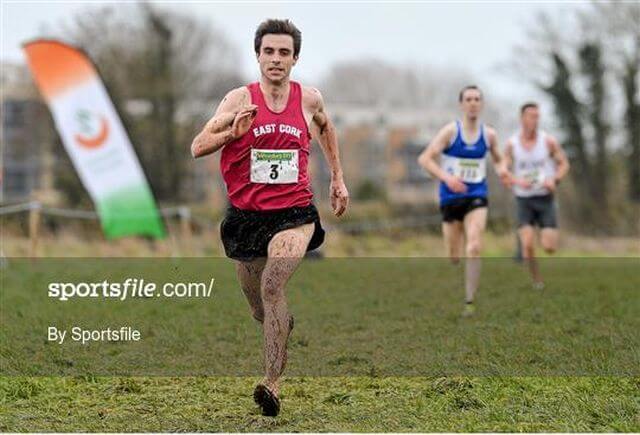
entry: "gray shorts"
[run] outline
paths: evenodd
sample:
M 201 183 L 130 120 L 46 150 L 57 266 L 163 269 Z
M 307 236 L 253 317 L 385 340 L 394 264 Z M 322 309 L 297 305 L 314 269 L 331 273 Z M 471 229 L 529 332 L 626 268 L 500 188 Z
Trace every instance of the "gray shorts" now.
M 556 228 L 557 226 L 555 203 L 553 195 L 549 195 L 526 197 L 516 197 L 517 201 L 517 210 L 518 228 L 526 225 L 537 226 L 541 228 Z

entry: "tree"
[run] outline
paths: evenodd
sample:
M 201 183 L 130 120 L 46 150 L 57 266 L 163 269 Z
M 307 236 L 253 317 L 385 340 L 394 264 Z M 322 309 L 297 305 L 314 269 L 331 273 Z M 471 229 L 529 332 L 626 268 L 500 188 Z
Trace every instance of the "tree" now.
M 579 54 L 582 71 L 587 83 L 588 93 L 587 116 L 593 131 L 593 140 L 595 149 L 592 172 L 594 179 L 590 187 L 595 200 L 603 210 L 607 210 L 608 172 L 607 142 L 610 131 L 609 125 L 604 115 L 606 108 L 605 70 L 601 53 L 601 46 L 596 42 L 587 42 L 579 49 Z
M 194 105 L 210 104 L 221 98 L 228 89 L 244 82 L 237 70 L 238 60 L 233 48 L 221 32 L 209 23 L 189 15 L 158 8 L 146 3 L 112 5 L 84 10 L 62 26 L 62 38 L 86 50 L 96 64 L 127 129 L 157 199 L 167 201 L 176 201 L 184 197 L 183 184 L 187 175 L 187 164 L 190 160 L 188 149 L 196 127 L 200 126 L 202 113 L 193 111 Z
M 626 197 L 637 202 L 640 197 L 640 105 L 638 101 L 638 73 L 640 66 L 640 3 L 609 1 L 578 6 L 568 14 L 559 14 L 554 17 L 540 14 L 528 30 L 526 44 L 518 46 L 514 68 L 517 75 L 525 77 L 548 97 L 553 104 L 563 142 L 573 163 L 572 176 L 575 185 L 573 190 L 577 193 L 580 229 L 589 231 L 592 224 L 601 229 L 611 230 L 627 221 L 634 211 L 618 194 L 618 185 L 624 182 L 628 187 Z M 626 153 L 626 173 L 612 170 L 621 166 L 621 149 Z M 611 221 L 613 211 L 622 212 L 617 223 Z M 625 134 L 612 134 L 619 131 Z
M 623 128 L 626 132 L 624 147 L 627 155 L 628 197 L 633 202 L 640 203 L 640 94 L 639 90 L 640 74 L 640 21 L 640 2 L 627 2 L 619 1 L 593 2 L 590 10 L 584 12 L 581 17 L 585 27 L 595 30 L 598 36 L 603 42 L 609 55 L 608 64 L 615 75 L 621 89 L 624 103 Z
M 629 156 L 627 169 L 629 174 L 628 179 L 628 186 L 629 198 L 636 203 L 640 203 L 640 103 L 637 96 L 640 93 L 638 87 L 638 78 L 640 75 L 640 50 L 636 61 L 628 61 L 622 77 L 626 107 L 625 114 L 625 123 L 627 134 L 628 152 Z
M 560 53 L 555 52 L 552 56 L 554 64 L 554 74 L 552 83 L 547 87 L 541 86 L 542 90 L 550 96 L 554 105 L 559 125 L 564 132 L 563 144 L 573 161 L 574 167 L 571 173 L 579 186 L 584 186 L 578 191 L 581 196 L 582 213 L 587 213 L 586 207 L 590 194 L 594 189 L 593 185 L 594 181 L 585 142 L 581 114 L 583 106 L 576 97 L 571 87 L 571 73 L 566 61 Z

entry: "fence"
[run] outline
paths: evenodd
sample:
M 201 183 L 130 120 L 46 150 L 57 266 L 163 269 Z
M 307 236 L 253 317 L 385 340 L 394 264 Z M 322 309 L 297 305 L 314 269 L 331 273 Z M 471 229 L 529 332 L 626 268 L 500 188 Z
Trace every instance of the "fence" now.
M 29 248 L 30 257 L 37 257 L 40 232 L 41 217 L 45 215 L 58 217 L 68 219 L 93 220 L 98 220 L 99 216 L 95 211 L 89 210 L 81 210 L 67 209 L 47 206 L 37 201 L 33 201 L 24 203 L 0 207 L 0 216 L 28 212 L 28 226 Z M 164 207 L 159 210 L 160 214 L 164 218 L 170 218 L 175 217 L 179 218 L 181 235 L 184 240 L 190 240 L 192 236 L 192 221 L 196 220 L 200 225 L 213 227 L 213 225 L 204 219 L 192 216 L 191 209 L 186 206 L 178 206 L 176 207 Z
M 19 213 L 28 213 L 29 257 L 38 257 L 38 246 L 40 242 L 41 222 L 43 215 L 68 219 L 91 220 L 97 221 L 100 217 L 94 210 L 81 210 L 67 209 L 47 206 L 37 201 L 33 201 L 24 203 L 0 207 L 0 216 Z M 441 219 L 439 214 L 423 216 L 409 216 L 397 218 L 371 219 L 354 222 L 348 222 L 332 225 L 324 225 L 327 230 L 343 232 L 347 234 L 356 235 L 365 233 L 439 226 Z M 194 234 L 192 230 L 194 222 L 201 228 L 216 230 L 219 226 L 209 218 L 194 216 L 190 207 L 184 206 L 164 207 L 159 209 L 160 215 L 164 218 L 179 218 L 179 234 L 183 241 L 188 244 Z

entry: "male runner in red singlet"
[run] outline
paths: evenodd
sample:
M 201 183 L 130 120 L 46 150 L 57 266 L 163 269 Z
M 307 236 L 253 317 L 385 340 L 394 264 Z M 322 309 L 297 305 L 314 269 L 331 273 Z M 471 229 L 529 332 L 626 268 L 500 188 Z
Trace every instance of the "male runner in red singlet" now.
M 220 163 L 230 205 L 221 227 L 221 236 L 227 256 L 237 260 L 237 272 L 241 287 L 247 298 L 254 318 L 262 324 L 264 337 L 265 379 L 255 387 L 254 396 L 264 415 L 276 416 L 280 409 L 278 381 L 284 370 L 287 358 L 286 344 L 293 325 L 293 318 L 288 312 L 284 289 L 306 251 L 317 248 L 325 239 L 317 211 L 312 202 L 308 165 L 311 136 L 318 140 L 331 172 L 330 199 L 334 214 L 339 217 L 345 212 L 349 199 L 340 163 L 336 131 L 327 114 L 320 92 L 290 80 L 290 73 L 299 56 L 301 45 L 301 33 L 290 20 L 270 19 L 260 24 L 255 34 L 254 46 L 261 73 L 260 81 L 230 91 L 220 104 L 214 116 L 195 138 L 191 146 L 192 155 L 196 158 L 222 150 Z

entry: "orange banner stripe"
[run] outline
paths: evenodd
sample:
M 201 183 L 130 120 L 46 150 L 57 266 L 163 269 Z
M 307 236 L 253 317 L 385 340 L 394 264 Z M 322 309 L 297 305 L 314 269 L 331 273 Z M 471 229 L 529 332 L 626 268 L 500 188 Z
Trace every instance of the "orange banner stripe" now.
M 29 65 L 36 82 L 46 100 L 50 100 L 66 90 L 98 76 L 94 66 L 84 53 L 76 48 L 54 40 L 38 40 L 24 45 Z

